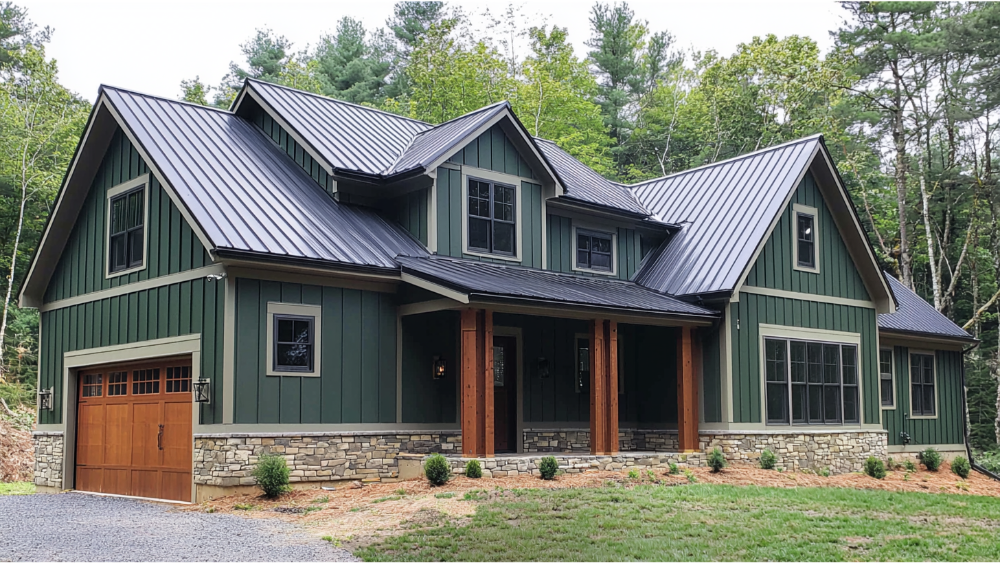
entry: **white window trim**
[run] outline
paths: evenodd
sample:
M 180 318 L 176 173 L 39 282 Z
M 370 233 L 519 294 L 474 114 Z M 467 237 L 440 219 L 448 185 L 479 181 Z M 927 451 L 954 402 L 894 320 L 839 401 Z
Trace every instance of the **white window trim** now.
M 522 193 L 522 177 L 500 173 L 485 169 L 462 166 L 462 186 L 461 190 L 462 200 L 461 212 L 462 224 L 462 248 L 464 254 L 475 256 L 521 263 L 523 254 L 522 249 L 522 232 L 523 228 L 522 211 L 523 202 Z M 470 249 L 468 231 L 469 218 L 468 211 L 468 188 L 470 178 L 495 182 L 515 187 L 515 255 L 494 254 L 474 249 Z
M 898 402 L 897 399 L 897 382 L 895 364 L 895 352 L 893 347 L 880 347 L 879 352 L 879 402 L 882 410 L 895 410 Z M 890 352 L 890 377 L 892 389 L 892 396 L 893 404 L 889 406 L 882 405 L 881 398 L 881 377 L 882 373 L 881 368 L 881 353 L 885 351 Z
M 141 271 L 147 268 L 149 228 L 149 192 L 150 174 L 146 173 L 136 178 L 120 184 L 108 189 L 106 195 L 106 219 L 104 243 L 104 266 L 105 280 Z M 141 265 L 110 273 L 110 238 L 111 216 L 111 201 L 114 197 L 140 187 L 144 188 L 144 196 L 143 241 L 143 256 Z
M 819 214 L 817 208 L 794 203 L 792 209 L 793 210 L 791 226 L 792 236 L 792 265 L 794 270 L 809 273 L 820 274 L 820 241 Z M 813 228 L 814 232 L 813 237 L 815 267 L 808 267 L 799 265 L 798 260 L 798 242 L 797 223 L 799 214 L 810 215 L 813 219 Z
M 574 220 L 572 223 L 572 270 L 574 271 L 613 277 L 617 277 L 618 273 L 618 240 L 617 229 L 603 226 L 585 224 L 579 224 Z M 578 252 L 578 230 L 588 231 L 599 234 L 604 234 L 611 237 L 612 252 L 611 253 L 611 271 L 598 270 L 579 266 L 577 262 Z
M 761 419 L 763 426 L 768 429 L 783 428 L 805 429 L 809 428 L 822 429 L 861 428 L 865 426 L 864 417 L 865 394 L 864 381 L 864 350 L 860 334 L 847 332 L 760 323 L 759 328 L 759 375 Z M 767 338 L 771 338 L 812 342 L 824 342 L 832 344 L 844 344 L 856 346 L 857 352 L 858 388 L 858 404 L 859 414 L 857 423 L 825 424 L 767 424 L 766 419 L 766 357 L 765 342 Z M 788 418 L 791 422 L 791 411 Z M 841 415 L 843 419 L 843 403 Z
M 321 329 L 322 307 L 318 305 L 299 304 L 275 302 L 267 302 L 266 328 L 267 333 L 266 342 L 266 376 L 297 377 L 319 377 L 321 373 Z M 274 369 L 274 317 L 276 315 L 290 315 L 312 317 L 314 334 L 313 339 L 313 369 L 309 371 L 282 371 Z
M 933 350 L 909 349 L 907 356 L 907 378 L 909 402 L 909 418 L 912 420 L 935 420 L 939 418 L 940 411 L 939 394 L 939 384 L 937 358 L 936 352 Z M 930 356 L 934 359 L 932 363 L 933 369 L 934 393 L 934 416 L 918 415 L 913 414 L 912 377 L 912 355 L 925 355 Z

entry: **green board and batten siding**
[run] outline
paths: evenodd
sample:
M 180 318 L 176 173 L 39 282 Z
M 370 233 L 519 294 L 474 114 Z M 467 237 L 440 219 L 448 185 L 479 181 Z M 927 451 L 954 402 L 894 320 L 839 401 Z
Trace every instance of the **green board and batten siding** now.
M 430 189 L 420 189 L 394 198 L 387 203 L 387 211 L 390 217 L 398 223 L 414 237 L 426 246 L 428 241 L 429 215 L 428 210 Z
M 256 103 L 246 104 L 247 109 L 244 117 L 263 131 L 265 135 L 269 137 L 312 177 L 319 185 L 329 192 L 333 193 L 334 180 L 320 164 L 320 163 L 311 157 L 307 151 L 283 128 L 276 122 Z
M 870 299 L 863 282 L 811 173 L 807 173 L 798 187 L 746 279 L 745 285 L 866 301 Z M 816 208 L 818 212 L 817 223 L 819 273 L 805 272 L 793 269 L 793 203 Z
M 63 384 L 63 358 L 65 352 L 201 333 L 201 375 L 212 380 L 213 401 L 201 407 L 201 423 L 222 423 L 221 392 L 224 284 L 198 279 L 48 311 L 41 313 L 40 386 L 54 388 L 54 410 L 40 412 L 39 424 L 62 424 Z M 105 277 L 107 189 L 149 172 L 148 167 L 120 129 L 113 137 L 45 294 L 47 303 L 205 266 L 212 262 L 200 242 L 156 179 L 151 177 L 149 191 L 147 264 L 144 270 L 109 279 Z
M 762 345 L 759 324 L 768 324 L 836 331 L 859 334 L 861 339 L 862 397 L 863 423 L 879 425 L 878 358 L 876 313 L 874 309 L 745 293 L 741 293 L 739 302 L 730 305 L 732 339 L 733 403 L 734 423 L 758 423 L 762 422 L 761 403 L 762 386 L 760 370 Z
M 538 179 L 537 175 L 522 157 L 507 137 L 500 125 L 495 125 L 450 157 L 448 161 L 457 164 L 492 170 L 498 172 L 529 179 Z
M 555 271 L 584 275 L 589 275 L 584 271 L 573 270 L 574 259 L 573 254 L 575 247 L 573 239 L 572 218 L 548 214 L 548 269 Z M 615 250 L 617 262 L 617 277 L 623 280 L 629 280 L 635 272 L 642 259 L 640 235 L 634 229 L 620 228 L 615 228 L 617 239 L 617 246 Z
M 935 351 L 935 357 L 937 404 L 937 419 L 914 419 L 907 416 L 910 412 L 910 377 L 909 356 L 910 348 L 901 346 L 893 346 L 893 365 L 896 389 L 896 402 L 895 409 L 886 409 L 882 412 L 883 426 L 888 432 L 888 445 L 902 445 L 899 433 L 904 430 L 911 435 L 911 446 L 930 444 L 964 444 L 964 428 L 963 391 L 961 383 L 961 375 L 963 356 L 960 351 Z M 923 346 L 918 350 L 927 350 Z
M 396 423 L 396 306 L 393 294 L 362 290 L 238 278 L 236 284 L 235 385 L 234 424 L 271 423 Z M 319 377 L 286 376 L 266 376 L 267 302 L 298 303 L 322 306 L 321 328 L 318 345 L 321 373 Z

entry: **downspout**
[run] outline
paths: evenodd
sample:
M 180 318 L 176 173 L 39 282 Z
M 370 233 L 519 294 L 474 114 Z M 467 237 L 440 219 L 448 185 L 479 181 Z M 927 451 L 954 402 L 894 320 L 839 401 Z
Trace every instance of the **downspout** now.
M 986 469 L 977 463 L 973 457 L 970 441 L 970 436 L 971 430 L 968 423 L 969 419 L 968 414 L 967 395 L 967 391 L 965 379 L 965 357 L 967 353 L 976 348 L 979 344 L 977 343 L 962 351 L 962 360 L 960 374 L 961 383 L 963 391 L 963 414 L 964 440 L 970 466 L 975 470 L 995 480 L 1000 481 L 1000 476 Z

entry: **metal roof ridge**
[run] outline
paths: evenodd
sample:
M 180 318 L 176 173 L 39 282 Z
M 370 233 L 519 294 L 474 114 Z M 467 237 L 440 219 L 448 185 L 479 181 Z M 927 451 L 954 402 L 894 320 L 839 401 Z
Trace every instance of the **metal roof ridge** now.
M 424 125 L 433 129 L 434 125 L 424 121 L 372 107 L 354 103 L 324 95 L 306 91 L 249 77 L 245 79 L 249 83 L 254 83 L 272 87 L 320 99 L 325 101 L 356 108 Z
M 104 84 L 100 84 L 98 91 L 98 98 L 103 91 L 111 91 L 124 93 L 171 103 L 189 107 L 195 109 L 208 110 L 232 116 L 236 115 L 227 109 L 204 105 L 199 104 L 183 100 L 178 100 L 125 88 Z

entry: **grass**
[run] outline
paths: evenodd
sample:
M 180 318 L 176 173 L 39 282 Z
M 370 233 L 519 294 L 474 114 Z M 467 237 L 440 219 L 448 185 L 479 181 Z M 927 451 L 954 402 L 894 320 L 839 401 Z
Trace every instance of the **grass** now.
M 12 482 L 10 483 L 0 482 L 0 496 L 5 495 L 22 495 L 33 494 L 36 492 L 34 483 L 28 482 Z
M 625 488 L 530 490 L 480 503 L 475 514 L 461 526 L 444 518 L 426 527 L 382 539 L 354 552 L 365 560 L 543 561 L 548 560 L 600 561 L 633 560 L 770 560 L 795 561 L 888 560 L 1000 560 L 1000 542 L 995 541 L 1000 523 L 1000 498 L 828 488 L 781 489 L 698 484 L 668 487 L 649 485 Z

